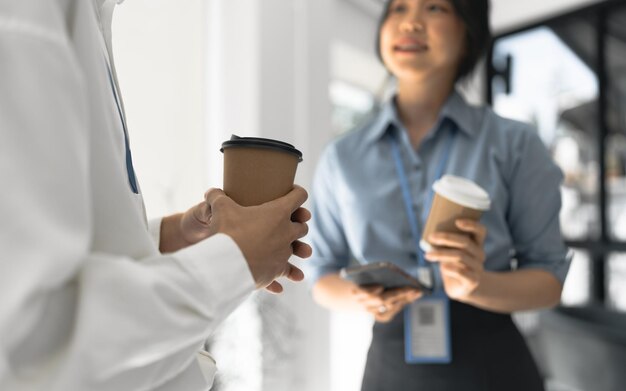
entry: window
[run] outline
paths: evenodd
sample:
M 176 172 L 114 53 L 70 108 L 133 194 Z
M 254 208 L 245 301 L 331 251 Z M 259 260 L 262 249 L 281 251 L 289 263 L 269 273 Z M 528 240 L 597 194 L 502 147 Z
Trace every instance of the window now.
M 612 308 L 626 311 L 625 305 L 617 297 L 626 259 L 623 255 L 609 255 L 615 252 L 626 252 L 626 113 L 623 109 L 626 97 L 626 3 L 615 1 L 607 1 L 497 36 L 490 52 L 487 70 L 487 99 L 499 114 L 535 124 L 541 137 L 565 175 L 562 191 L 561 229 L 568 245 L 577 252 L 563 294 L 563 305 L 607 305 Z
M 368 91 L 364 89 L 342 81 L 333 81 L 330 85 L 329 91 L 332 108 L 332 122 L 335 133 L 340 134 L 354 128 L 365 119 L 375 107 L 376 100 L 374 96 Z

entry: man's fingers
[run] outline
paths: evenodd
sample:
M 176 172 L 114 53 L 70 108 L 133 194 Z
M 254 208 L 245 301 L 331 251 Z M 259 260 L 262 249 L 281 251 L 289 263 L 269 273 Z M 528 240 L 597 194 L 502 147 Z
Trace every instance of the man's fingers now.
M 302 281 L 305 277 L 303 271 L 297 267 L 289 263 L 288 262 L 287 267 L 288 269 L 286 273 L 286 277 L 290 280 L 296 282 Z
M 308 234 L 309 230 L 308 224 L 304 223 L 299 223 L 291 222 L 290 233 L 289 231 L 290 236 L 288 237 L 291 242 L 293 242 L 304 237 Z
M 311 256 L 313 251 L 311 246 L 298 240 L 292 243 L 293 253 L 296 256 L 303 259 L 307 258 Z
M 285 271 L 283 274 L 283 276 L 294 282 L 298 282 L 303 280 L 305 276 L 301 269 L 293 265 L 288 263 Z M 264 288 L 270 292 L 276 294 L 282 293 L 284 289 L 282 285 L 278 281 L 274 280 L 268 286 Z
M 291 218 L 292 222 L 305 223 L 310 220 L 312 216 L 310 212 L 310 211 L 305 208 L 299 208 L 292 214 Z
M 223 197 L 227 197 L 223 190 L 215 188 L 210 188 L 205 194 L 205 200 L 209 206 L 213 205 L 217 200 Z
M 288 209 L 291 215 L 292 214 L 297 211 L 308 198 L 308 193 L 301 187 L 297 185 L 294 185 L 294 188 L 286 195 L 272 202 L 280 203 L 280 209 Z
M 207 225 L 211 216 L 211 208 L 209 204 L 205 201 L 198 204 L 191 209 L 192 213 L 191 214 L 192 218 L 201 225 Z
M 265 289 L 270 292 L 276 294 L 282 293 L 283 289 L 282 285 L 276 281 L 273 281 L 272 283 L 268 285 Z

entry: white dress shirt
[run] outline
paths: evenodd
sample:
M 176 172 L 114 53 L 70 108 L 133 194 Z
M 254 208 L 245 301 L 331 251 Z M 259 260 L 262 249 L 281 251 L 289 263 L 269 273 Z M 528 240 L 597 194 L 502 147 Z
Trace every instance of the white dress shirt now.
M 173 254 L 162 255 L 147 227 L 141 195 L 132 192 L 127 171 L 125 134 L 107 69 L 108 61 L 116 85 L 109 33 L 115 0 L 0 0 L 0 197 L 0 390 L 98 391 L 105 390 L 208 390 L 215 368 L 209 356 L 197 355 L 206 337 L 254 290 L 254 282 L 242 253 L 231 238 L 220 234 Z M 157 223 L 151 232 L 159 232 Z

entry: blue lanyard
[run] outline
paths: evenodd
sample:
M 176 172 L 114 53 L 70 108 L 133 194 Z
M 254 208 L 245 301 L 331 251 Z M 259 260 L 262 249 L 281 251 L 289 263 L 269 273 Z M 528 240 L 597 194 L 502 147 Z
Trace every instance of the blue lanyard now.
M 133 166 L 132 157 L 129 145 L 128 135 L 126 123 L 125 119 L 118 96 L 117 89 L 114 82 L 111 69 L 108 62 L 105 57 L 106 68 L 108 72 L 109 80 L 113 93 L 115 101 L 122 125 L 124 133 L 126 159 L 127 173 L 131 189 L 135 195 L 139 193 L 135 174 Z
M 396 134 L 392 130 L 390 139 L 398 177 L 401 186 L 405 207 L 415 246 L 417 250 L 418 258 L 418 266 L 423 267 L 429 267 L 429 264 L 425 260 L 423 251 L 420 246 L 421 234 L 416 217 L 413 210 L 412 199 L 408 178 L 405 171 L 401 156 L 400 146 Z M 442 177 L 446 168 L 457 131 L 453 128 L 448 138 L 448 140 L 436 172 L 436 180 Z M 434 195 L 431 184 L 429 190 L 427 199 L 422 212 L 422 221 L 424 222 L 428 216 Z

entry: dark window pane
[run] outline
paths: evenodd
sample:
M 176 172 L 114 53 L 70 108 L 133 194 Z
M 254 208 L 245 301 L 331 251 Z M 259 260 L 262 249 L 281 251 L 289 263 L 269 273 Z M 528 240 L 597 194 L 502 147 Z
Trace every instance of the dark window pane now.
M 607 20 L 607 41 L 606 39 L 608 80 L 607 87 L 607 108 L 608 112 L 606 117 L 609 134 L 605 159 L 607 167 L 608 213 L 609 233 L 612 239 L 626 241 L 626 110 L 623 109 L 626 105 L 626 6 L 616 6 L 608 13 Z

